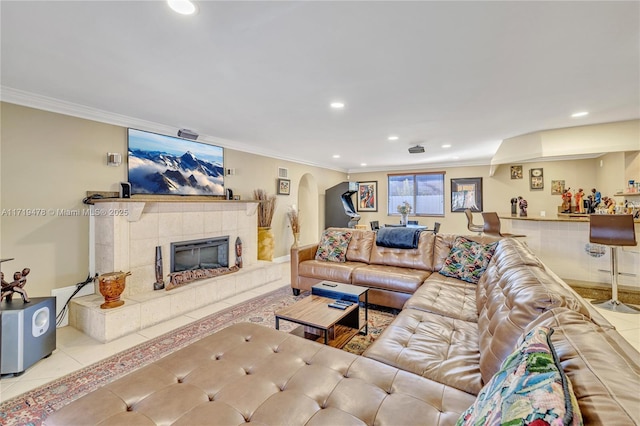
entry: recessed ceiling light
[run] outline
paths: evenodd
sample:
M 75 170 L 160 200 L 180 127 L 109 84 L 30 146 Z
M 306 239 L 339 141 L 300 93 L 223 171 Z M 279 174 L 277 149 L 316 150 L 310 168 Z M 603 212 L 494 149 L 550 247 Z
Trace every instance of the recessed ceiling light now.
M 452 156 L 451 158 L 455 160 L 459 159 L 461 157 L 457 156 Z
M 336 159 L 340 158 L 340 155 L 338 154 L 336 154 L 332 156 L 335 160 Z
M 443 148 L 449 148 L 453 145 L 449 144 L 444 144 L 440 146 Z
M 367 166 L 367 163 L 362 163 L 359 165 L 363 167 Z
M 337 102 L 332 102 L 330 105 L 331 108 L 336 109 L 342 109 L 346 106 L 345 105 L 343 102 L 335 101 Z
M 395 141 L 399 139 L 399 137 L 394 135 L 392 135 L 388 137 L 388 140 L 391 141 Z
M 198 10 L 195 4 L 189 0 L 167 0 L 169 7 L 176 12 L 180 14 L 187 15 L 191 15 L 193 14 Z
M 583 112 L 578 112 L 571 115 L 572 118 L 577 118 L 587 116 L 589 113 L 586 111 L 581 111 Z

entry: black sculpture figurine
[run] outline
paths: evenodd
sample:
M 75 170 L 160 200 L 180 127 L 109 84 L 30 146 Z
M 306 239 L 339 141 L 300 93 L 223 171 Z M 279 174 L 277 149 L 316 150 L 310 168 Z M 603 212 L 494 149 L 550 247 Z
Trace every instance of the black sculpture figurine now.
M 12 300 L 13 293 L 19 293 L 22 298 L 24 303 L 29 303 L 30 300 L 24 287 L 27 281 L 26 277 L 30 272 L 30 268 L 24 268 L 21 272 L 19 271 L 14 273 L 14 279 L 11 283 L 7 283 L 4 279 L 4 273 L 0 272 L 1 289 L 0 300 L 6 298 L 7 302 L 11 302 Z
M 156 281 L 154 284 L 154 290 L 161 290 L 165 288 L 163 277 L 163 267 L 162 258 L 161 245 L 156 247 L 155 270 Z
M 235 243 L 236 260 L 235 264 L 238 268 L 242 268 L 243 267 L 242 254 L 242 243 L 241 239 L 237 236 Z
M 518 198 L 522 198 L 520 197 L 514 197 L 510 199 L 511 203 L 511 215 L 515 216 L 517 213 Z

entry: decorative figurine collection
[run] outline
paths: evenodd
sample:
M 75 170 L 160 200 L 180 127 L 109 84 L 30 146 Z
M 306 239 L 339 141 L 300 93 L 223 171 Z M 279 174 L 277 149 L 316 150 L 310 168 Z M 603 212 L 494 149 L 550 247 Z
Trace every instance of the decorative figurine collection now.
M 26 277 L 30 272 L 30 268 L 25 268 L 21 271 L 14 272 L 13 281 L 9 283 L 4 280 L 4 273 L 0 272 L 1 288 L 0 301 L 6 298 L 6 302 L 11 302 L 13 294 L 16 293 L 20 294 L 24 303 L 29 303 L 30 300 L 25 289 L 24 288 L 27 281 Z
M 600 192 L 595 188 L 591 189 L 590 194 L 585 196 L 584 190 L 580 187 L 573 195 L 570 188 L 568 187 L 562 190 L 562 204 L 560 210 L 561 213 L 585 214 L 633 214 L 635 219 L 640 218 L 640 209 L 633 203 L 628 201 L 620 202 L 617 206 L 615 201 L 612 197 L 602 196 Z M 575 205 L 572 206 L 572 200 L 575 200 Z

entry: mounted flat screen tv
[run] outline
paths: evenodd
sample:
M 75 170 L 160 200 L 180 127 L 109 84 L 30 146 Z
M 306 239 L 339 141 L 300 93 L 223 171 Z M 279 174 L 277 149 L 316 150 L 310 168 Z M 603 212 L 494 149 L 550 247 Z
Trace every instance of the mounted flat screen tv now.
M 128 180 L 131 185 L 131 194 L 194 195 L 224 196 L 224 151 L 221 147 L 175 137 L 152 133 L 128 128 Z

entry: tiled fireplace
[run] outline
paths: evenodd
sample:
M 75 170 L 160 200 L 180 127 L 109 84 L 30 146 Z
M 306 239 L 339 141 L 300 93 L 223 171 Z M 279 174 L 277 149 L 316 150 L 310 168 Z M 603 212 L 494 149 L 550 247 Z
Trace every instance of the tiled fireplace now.
M 124 305 L 113 309 L 100 309 L 99 305 L 104 301 L 96 286 L 96 294 L 72 300 L 70 314 L 70 324 L 103 343 L 273 281 L 279 280 L 282 276 L 280 265 L 257 260 L 257 221 L 255 201 L 237 202 L 193 202 L 189 201 L 145 202 L 133 199 L 129 201 L 106 201 L 97 203 L 95 207 L 101 211 L 127 212 L 127 215 L 95 215 L 93 235 L 95 251 L 95 267 L 97 274 L 119 271 L 130 272 L 123 295 Z M 181 241 L 207 241 L 227 238 L 232 245 L 238 236 L 242 242 L 243 268 L 238 272 L 193 282 L 175 289 L 154 291 L 156 247 L 160 245 L 163 257 L 163 276 L 166 284 L 171 268 L 171 245 Z M 229 267 L 236 262 L 235 250 L 227 249 Z

